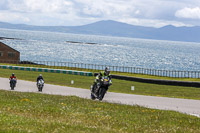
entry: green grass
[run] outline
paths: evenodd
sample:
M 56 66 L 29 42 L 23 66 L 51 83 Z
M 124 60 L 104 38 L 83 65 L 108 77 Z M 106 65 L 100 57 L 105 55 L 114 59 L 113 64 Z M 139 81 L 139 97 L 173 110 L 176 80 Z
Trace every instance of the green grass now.
M 165 85 L 160 85 L 154 84 L 144 83 L 129 81 L 113 79 L 113 85 L 109 88 L 108 92 L 114 92 L 132 94 L 146 95 L 157 96 L 170 97 L 181 98 L 192 99 L 196 99 L 200 100 L 200 88 L 190 87 L 173 86 Z M 4 77 L 9 78 L 11 74 L 11 73 L 15 73 L 18 79 L 26 80 L 31 81 L 36 81 L 37 76 L 41 73 L 42 73 L 46 83 L 58 85 L 74 87 L 82 88 L 86 89 L 90 89 L 90 85 L 93 84 L 95 77 L 91 77 L 75 75 L 65 74 L 52 73 L 38 72 L 22 71 L 18 70 L 0 69 L 0 77 Z M 135 86 L 135 91 L 131 91 L 131 86 Z M 71 80 L 74 80 L 74 84 L 72 86 L 71 84 Z
M 121 72 L 112 72 L 113 75 L 118 75 L 129 76 L 143 78 L 155 79 L 168 80 L 172 80 L 185 81 L 189 81 L 200 82 L 200 79 L 196 78 L 182 78 L 166 77 L 157 76 L 142 74 L 127 73 Z M 5 65 L 18 66 L 33 67 L 47 68 L 62 69 L 72 70 L 83 71 L 91 72 L 96 73 L 94 72 L 98 72 L 101 70 L 87 69 L 80 68 L 68 67 L 64 67 L 54 66 L 38 65 L 22 64 L 12 64 L 0 63 L 0 65 Z
M 72 96 L 61 96 L 49 95 L 37 93 L 24 93 L 12 91 L 4 91 L 0 90 L 0 132 L 24 132 L 39 133 L 46 132 L 50 133 L 73 132 L 82 132 L 111 133 L 128 132 L 132 133 L 135 132 L 162 133 L 171 133 L 175 132 L 184 133 L 198 133 L 200 130 L 200 118 L 172 111 L 164 111 L 152 109 L 142 108 L 144 107 L 115 104 L 101 102 L 84 99 Z

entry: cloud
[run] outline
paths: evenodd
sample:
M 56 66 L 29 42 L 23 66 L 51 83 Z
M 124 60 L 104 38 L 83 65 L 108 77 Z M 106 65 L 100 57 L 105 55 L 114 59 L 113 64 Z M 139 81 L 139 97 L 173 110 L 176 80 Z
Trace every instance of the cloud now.
M 76 21 L 77 17 L 76 12 L 76 8 L 74 8 L 73 2 L 64 0 L 1 0 L 0 3 L 0 21 L 2 21 L 14 23 L 22 23 L 36 25 L 57 25 L 62 24 L 64 25 L 77 24 L 71 21 L 72 20 Z
M 122 18 L 124 19 L 119 19 L 120 22 L 122 22 L 135 25 L 150 27 L 154 27 L 158 28 L 168 25 L 172 25 L 177 27 L 186 26 L 192 26 L 190 25 L 182 23 L 184 22 L 173 21 L 169 21 L 158 19 L 143 19 L 139 18 L 141 19 L 135 18 Z
M 176 17 L 181 18 L 196 19 L 200 19 L 200 7 L 191 8 L 185 7 L 187 8 L 184 8 L 180 10 L 178 10 L 175 14 Z
M 91 0 L 76 0 L 77 3 L 79 3 L 79 13 L 82 15 L 86 16 L 101 17 L 110 17 L 110 18 L 118 16 L 119 17 L 121 17 L 123 15 L 127 15 L 134 14 L 134 13 L 136 10 L 132 3 L 128 1 L 126 2 L 118 0 L 112 1 L 114 0 L 95 0 L 97 1 Z
M 14 13 L 6 11 L 2 11 L 1 13 L 0 11 L 0 20 L 2 20 L 6 22 L 15 22 L 16 21 L 23 22 L 27 23 L 31 21 L 30 20 L 29 17 L 27 17 L 23 15 L 18 13 Z
M 68 12 L 71 8 L 73 4 L 72 2 L 63 0 L 10 0 L 7 2 L 9 10 L 17 12 L 36 13 L 63 13 Z
M 0 21 L 10 22 L 15 23 L 22 23 L 34 25 L 63 25 L 67 26 L 88 24 L 96 21 L 103 20 L 114 20 L 136 25 L 140 25 L 158 27 L 162 25 L 166 24 L 182 25 L 186 21 L 179 18 L 199 18 L 199 8 L 183 8 L 187 6 L 190 7 L 194 7 L 194 5 L 200 5 L 199 0 L 191 0 L 193 1 L 183 0 L 180 1 L 176 0 L 115 0 L 0 0 Z M 186 25 L 192 22 L 191 21 L 187 21 L 188 22 L 184 24 Z M 196 21 L 192 21 L 193 24 L 197 23 Z
M 6 2 L 7 8 L 6 7 L 8 13 L 0 11 L 2 13 L 10 14 L 6 17 L 1 17 L 3 21 L 16 21 L 16 23 L 22 23 L 40 25 L 58 25 L 62 24 L 67 25 L 79 25 L 86 24 L 105 19 L 119 20 L 119 18 L 128 18 L 138 16 L 140 15 L 140 10 L 136 8 L 133 4 L 133 1 L 113 0 L 95 0 L 97 1 L 91 0 L 48 0 L 3 0 L 4 2 L 0 1 L 0 6 Z M 16 17 L 12 17 L 12 13 L 22 18 L 25 18 L 23 19 L 17 19 Z M 29 22 L 23 20 L 28 20 L 29 18 Z

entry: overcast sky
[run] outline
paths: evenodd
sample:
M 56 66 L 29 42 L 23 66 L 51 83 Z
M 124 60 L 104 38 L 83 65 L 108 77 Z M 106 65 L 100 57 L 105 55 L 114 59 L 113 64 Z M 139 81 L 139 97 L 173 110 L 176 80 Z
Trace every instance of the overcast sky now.
M 131 24 L 136 25 L 148 26 L 155 27 L 161 27 L 170 24 L 176 26 L 200 26 L 200 0 L 0 0 L 0 21 L 12 23 L 17 24 L 22 23 L 26 24 L 33 25 L 64 26 L 74 26 L 87 24 L 98 21 L 103 20 L 114 20 Z

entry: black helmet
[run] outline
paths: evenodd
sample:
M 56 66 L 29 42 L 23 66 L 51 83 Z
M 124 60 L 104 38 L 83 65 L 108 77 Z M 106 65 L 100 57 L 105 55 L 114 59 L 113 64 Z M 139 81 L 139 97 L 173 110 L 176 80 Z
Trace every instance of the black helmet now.
M 109 75 L 110 73 L 110 71 L 108 67 L 106 67 L 104 73 L 106 74 L 104 75 Z
M 16 74 L 12 73 L 12 77 L 13 76 Z

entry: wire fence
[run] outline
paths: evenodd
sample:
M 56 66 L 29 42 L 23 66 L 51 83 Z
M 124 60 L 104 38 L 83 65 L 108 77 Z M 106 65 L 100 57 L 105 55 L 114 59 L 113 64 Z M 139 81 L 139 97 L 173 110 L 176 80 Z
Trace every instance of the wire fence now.
M 200 78 L 200 71 L 185 71 L 167 70 L 162 70 L 150 69 L 134 67 L 118 66 L 104 65 L 90 64 L 82 63 L 64 62 L 46 61 L 4 61 L 0 60 L 1 63 L 6 63 L 20 65 L 18 64 L 22 64 L 26 66 L 35 65 L 44 67 L 46 66 L 56 68 L 61 68 L 66 69 L 66 67 L 69 69 L 79 68 L 97 70 L 103 70 L 106 68 L 104 67 L 109 67 L 111 71 L 116 72 L 121 72 L 137 74 L 141 74 L 148 75 L 165 77 L 184 78 Z

